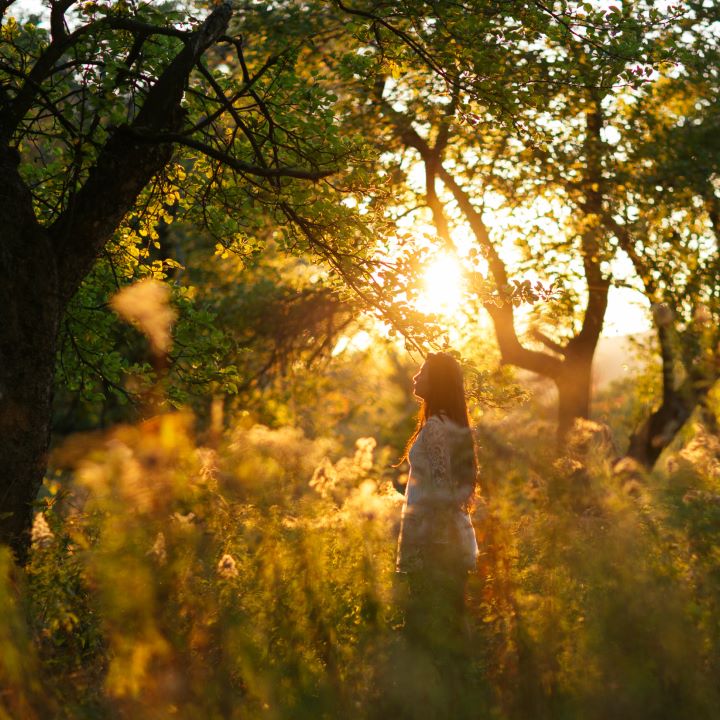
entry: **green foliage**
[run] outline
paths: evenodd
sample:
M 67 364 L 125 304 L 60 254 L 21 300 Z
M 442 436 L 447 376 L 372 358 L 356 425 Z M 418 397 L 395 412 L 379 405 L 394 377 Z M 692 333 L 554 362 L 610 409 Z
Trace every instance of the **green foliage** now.
M 238 425 L 218 451 L 192 444 L 188 416 L 164 416 L 145 426 L 120 428 L 93 450 L 93 440 L 82 441 L 68 452 L 87 453 L 74 476 L 72 495 L 52 502 L 54 517 L 65 519 L 34 535 L 34 557 L 28 568 L 34 627 L 50 674 L 81 665 L 71 682 L 84 701 L 112 705 L 122 713 L 148 718 L 175 705 L 183 716 L 255 717 L 270 712 L 290 717 L 315 717 L 342 702 L 352 708 L 359 693 L 367 691 L 364 660 L 386 633 L 393 611 L 387 595 L 394 557 L 391 531 L 397 510 L 392 488 L 372 481 L 374 440 L 360 440 L 354 456 L 329 463 L 327 442 L 306 440 L 297 430 Z M 87 674 L 103 668 L 101 686 L 91 686 Z M 80 514 L 73 507 L 79 495 L 88 497 Z M 102 658 L 90 657 L 99 650 L 96 633 L 102 638 Z
M 519 425 L 514 432 L 524 451 L 504 455 L 485 446 L 480 456 L 486 499 L 476 504 L 474 518 L 483 553 L 469 584 L 466 637 L 458 646 L 448 645 L 451 628 L 426 629 L 424 645 L 402 624 L 407 601 L 393 571 L 400 497 L 383 477 L 373 438 L 358 439 L 353 453 L 338 458 L 334 441 L 308 438 L 290 426 L 273 430 L 240 418 L 216 445 L 196 444 L 189 415 L 163 415 L 142 425 L 118 427 L 104 437 L 80 435 L 55 456 L 56 463 L 76 468 L 48 484 L 48 494 L 35 520 L 32 559 L 24 572 L 7 565 L 0 590 L 5 621 L 0 666 L 5 687 L 1 705 L 8 716 L 41 717 L 48 707 L 62 708 L 61 717 L 246 717 L 311 718 L 448 717 L 489 716 L 499 718 L 713 717 L 718 700 L 715 680 L 719 662 L 717 544 L 718 440 L 699 429 L 666 472 L 648 476 L 630 462 L 611 468 L 603 428 L 589 422 L 577 427 L 566 456 L 558 459 Z
M 164 383 L 169 403 L 179 407 L 209 392 L 237 392 L 238 385 L 246 379 L 239 375 L 237 350 L 232 354 L 233 343 L 226 322 L 216 320 L 225 296 L 212 296 L 213 285 L 207 286 L 201 295 L 190 276 L 182 277 L 183 266 L 169 255 L 176 250 L 172 245 L 157 249 L 153 248 L 153 236 L 167 240 L 169 232 L 167 225 L 150 224 L 151 214 L 145 214 L 144 219 L 148 234 L 136 235 L 124 226 L 99 260 L 69 305 L 62 328 L 57 363 L 58 394 L 55 413 L 55 429 L 61 432 L 107 425 L 111 422 L 134 417 L 141 410 L 144 399 L 158 379 L 147 344 L 138 332 L 122 322 L 109 306 L 109 299 L 122 288 L 139 279 L 153 278 L 167 282 L 172 290 L 172 304 L 179 316 L 173 330 L 174 348 L 170 358 L 170 372 Z M 206 257 L 212 253 L 205 249 Z

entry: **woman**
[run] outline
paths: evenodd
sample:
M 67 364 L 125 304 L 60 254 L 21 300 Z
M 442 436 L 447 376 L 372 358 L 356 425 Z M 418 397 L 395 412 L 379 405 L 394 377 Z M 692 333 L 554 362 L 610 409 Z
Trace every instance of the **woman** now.
M 417 428 L 408 443 L 404 458 L 409 460 L 410 469 L 402 512 L 396 569 L 406 580 L 405 625 L 407 630 L 435 644 L 444 637 L 444 643 L 462 632 L 465 585 L 468 571 L 475 568 L 478 546 L 468 510 L 474 495 L 476 480 L 476 463 L 465 398 L 461 368 L 451 355 L 444 353 L 430 354 L 413 380 L 414 395 L 422 401 Z

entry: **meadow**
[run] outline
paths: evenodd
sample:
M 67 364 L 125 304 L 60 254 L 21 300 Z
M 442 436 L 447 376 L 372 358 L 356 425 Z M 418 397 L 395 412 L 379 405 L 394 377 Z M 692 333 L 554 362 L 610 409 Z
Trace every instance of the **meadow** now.
M 648 474 L 629 461 L 611 464 L 606 432 L 592 420 L 580 423 L 565 454 L 557 458 L 539 446 L 507 456 L 480 448 L 483 488 L 473 512 L 482 555 L 468 585 L 466 642 L 453 656 L 440 654 L 403 632 L 403 616 L 394 564 L 401 495 L 388 479 L 388 452 L 371 437 L 360 438 L 344 457 L 335 439 L 310 438 L 294 427 L 271 428 L 242 419 L 226 432 L 205 432 L 201 443 L 189 413 L 168 413 L 139 424 L 72 438 L 55 453 L 56 472 L 46 483 L 33 526 L 31 558 L 22 570 L 3 548 L 0 593 L 3 617 L 0 663 L 2 718 L 498 718 L 712 718 L 718 706 L 719 621 L 720 443 L 698 425 L 662 470 Z

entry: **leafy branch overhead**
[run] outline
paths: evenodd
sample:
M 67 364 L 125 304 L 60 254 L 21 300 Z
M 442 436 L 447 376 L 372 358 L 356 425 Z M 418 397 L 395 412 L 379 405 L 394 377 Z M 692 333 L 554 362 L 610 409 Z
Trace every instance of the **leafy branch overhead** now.
M 70 303 L 111 240 L 131 254 L 144 233 L 154 244 L 157 233 L 138 203 L 154 207 L 163 220 L 191 219 L 228 239 L 271 235 L 289 212 L 308 224 L 332 223 L 342 239 L 330 250 L 338 265 L 362 253 L 369 236 L 347 207 L 331 200 L 337 191 L 322 179 L 334 172 L 334 184 L 349 191 L 363 183 L 362 173 L 353 173 L 351 160 L 363 164 L 355 141 L 341 138 L 334 123 L 331 94 L 297 78 L 293 48 L 249 59 L 245 44 L 232 26 L 233 11 L 227 2 L 216 6 L 199 22 L 168 6 L 51 2 L 49 30 L 32 22 L 20 23 L 9 13 L 13 3 L 3 3 L 0 60 L 0 218 L 4 231 L 0 267 L 0 394 L 12 411 L 0 414 L 3 502 L 14 510 L 4 517 L 0 535 L 22 549 L 21 530 L 29 525 L 30 503 L 44 472 L 51 408 L 54 360 Z M 312 235 L 294 235 L 290 227 L 284 241 L 286 250 L 313 251 L 321 257 L 330 254 L 325 246 L 312 247 Z

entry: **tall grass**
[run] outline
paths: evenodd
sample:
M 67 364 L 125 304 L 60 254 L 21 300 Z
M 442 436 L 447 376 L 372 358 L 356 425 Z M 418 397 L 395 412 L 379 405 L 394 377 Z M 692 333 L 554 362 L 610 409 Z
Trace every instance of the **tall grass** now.
M 387 458 L 371 438 L 361 438 L 349 456 L 339 458 L 331 441 L 307 438 L 293 428 L 270 429 L 241 423 L 211 447 L 198 445 L 189 415 L 170 414 L 102 436 L 76 439 L 56 460 L 72 469 L 51 482 L 35 522 L 31 560 L 24 570 L 14 566 L 7 551 L 0 552 L 0 718 L 425 718 L 570 719 L 715 717 L 720 700 L 717 684 L 720 655 L 720 448 L 716 439 L 700 430 L 666 471 L 649 476 L 627 463 L 612 469 L 602 434 L 592 425 L 581 426 L 565 458 L 540 451 L 506 458 L 483 457 L 488 496 L 476 505 L 475 520 L 482 547 L 480 562 L 468 585 L 466 626 L 458 652 L 444 655 L 414 641 L 404 629 L 403 584 L 395 578 L 394 563 L 400 496 L 386 480 Z

